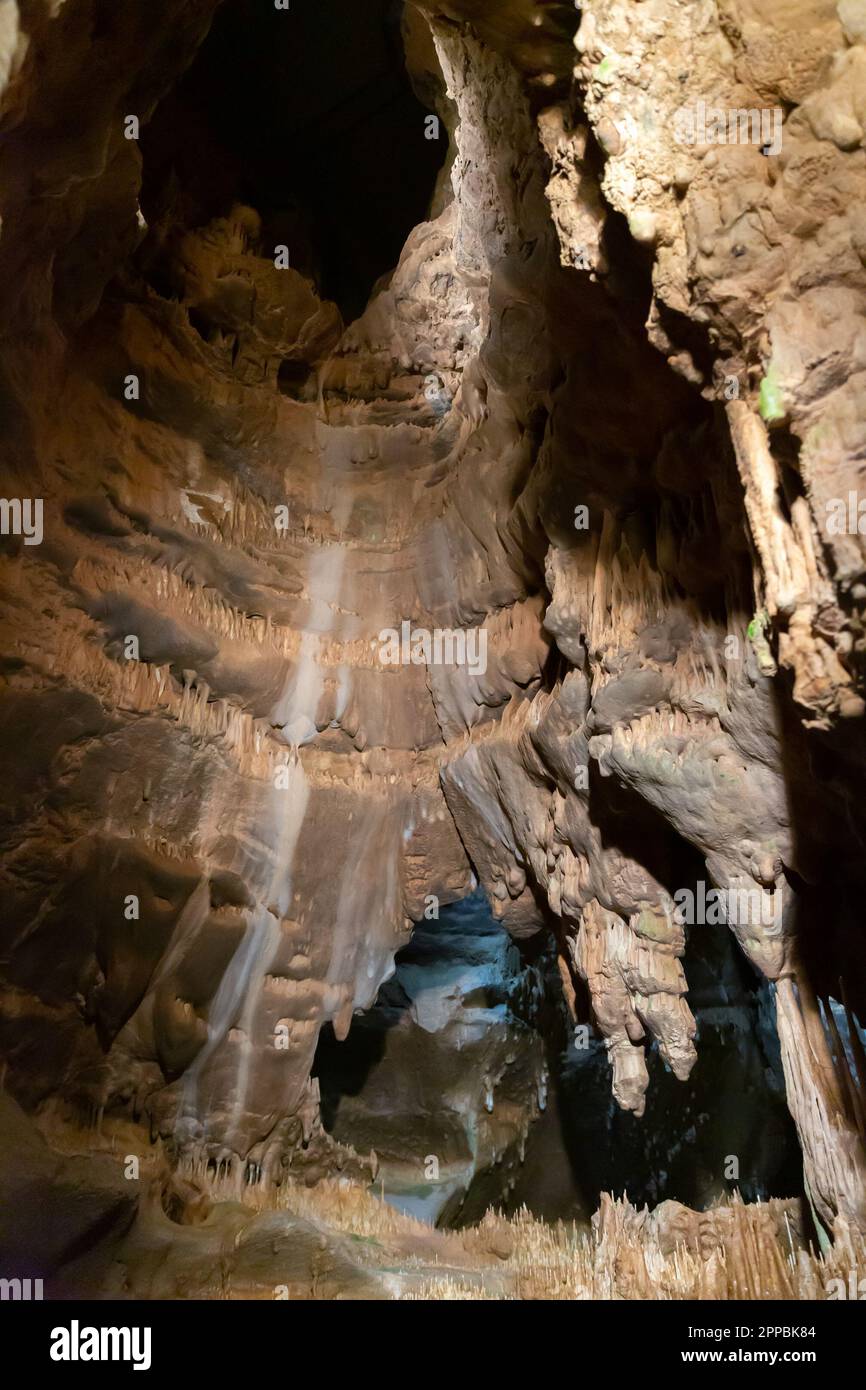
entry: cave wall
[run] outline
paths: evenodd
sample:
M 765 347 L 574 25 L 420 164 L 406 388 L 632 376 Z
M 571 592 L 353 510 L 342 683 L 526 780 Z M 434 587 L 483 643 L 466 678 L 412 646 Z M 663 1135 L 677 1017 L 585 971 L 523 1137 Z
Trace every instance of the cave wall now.
M 355 1011 L 370 1006 L 430 897 L 456 902 L 479 876 L 500 922 L 518 938 L 553 929 L 567 994 L 605 1038 L 616 1102 L 639 1117 L 646 1103 L 648 1037 L 676 1076 L 687 1077 L 696 1059 L 673 845 L 683 838 L 704 857 L 708 884 L 752 894 L 772 911 L 732 925 L 748 960 L 778 988 L 782 1061 L 820 1219 L 863 1222 L 864 1165 L 854 1093 L 813 991 L 866 1012 L 866 972 L 856 906 L 862 892 L 862 536 L 829 534 L 827 502 L 856 491 L 863 454 L 862 62 L 866 48 L 856 6 L 814 0 L 783 6 L 667 0 L 582 6 L 557 5 L 418 3 L 403 18 L 410 77 L 452 144 L 430 210 L 355 323 L 316 291 L 316 268 L 278 268 L 273 218 L 229 189 L 207 216 L 184 193 L 157 138 L 161 102 L 205 52 L 216 0 L 138 8 L 78 0 L 5 0 L 0 11 L 0 265 L 4 496 L 43 499 L 43 541 L 3 535 L 4 963 L 0 1021 L 8 1089 L 32 1111 L 139 1118 L 189 1163 L 236 1161 L 273 1176 L 293 1162 L 330 1163 L 310 1070 L 323 1023 L 345 1038 Z M 692 149 L 673 140 L 675 108 L 705 98 L 733 108 L 779 106 L 785 116 L 782 152 L 768 157 L 750 143 Z M 484 629 L 487 670 L 379 661 L 379 633 L 407 622 L 424 629 Z M 130 112 L 154 138 L 125 139 Z

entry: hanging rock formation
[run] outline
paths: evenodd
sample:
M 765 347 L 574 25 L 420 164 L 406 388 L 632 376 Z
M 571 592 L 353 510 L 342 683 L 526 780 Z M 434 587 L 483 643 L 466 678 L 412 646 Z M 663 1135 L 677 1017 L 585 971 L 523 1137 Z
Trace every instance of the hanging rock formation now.
M 775 985 L 783 1064 L 815 1216 L 827 1230 L 866 1226 L 862 1044 L 855 1019 L 866 1014 L 863 685 L 864 545 L 857 525 L 866 417 L 865 31 L 857 4 L 824 0 L 589 0 L 583 5 L 418 0 L 403 13 L 405 55 L 415 91 L 451 146 L 429 211 L 353 323 L 325 295 L 300 213 L 255 207 L 202 112 L 183 105 L 235 0 L 112 6 L 93 0 L 0 2 L 0 394 L 5 418 L 3 497 L 42 501 L 41 543 L 3 522 L 3 933 L 0 1026 L 8 1089 L 26 1110 L 73 1124 L 141 1122 L 187 1169 L 226 1164 L 267 1182 L 294 1168 L 364 1167 L 323 1131 L 312 1061 L 323 1024 L 345 1039 L 356 1011 L 369 1009 L 428 904 L 460 901 L 481 881 L 497 918 L 518 942 L 551 933 L 573 1015 L 605 1037 L 617 1104 L 643 1115 L 650 1044 L 682 1080 L 700 1053 L 682 960 L 687 932 L 731 928 L 752 967 Z M 677 137 L 700 107 L 745 114 L 749 138 L 691 144 Z M 678 876 L 683 844 L 700 854 L 716 915 L 688 917 Z

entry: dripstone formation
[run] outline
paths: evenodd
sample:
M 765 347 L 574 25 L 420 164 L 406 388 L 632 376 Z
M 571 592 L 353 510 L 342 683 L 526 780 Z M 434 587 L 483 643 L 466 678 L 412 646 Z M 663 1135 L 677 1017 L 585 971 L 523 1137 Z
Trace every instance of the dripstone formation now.
M 866 1233 L 864 900 L 866 515 L 866 10 L 853 0 L 588 0 L 580 7 L 515 0 L 439 0 L 334 10 L 326 24 L 370 23 L 382 40 L 363 73 L 346 59 L 317 108 L 249 144 L 253 120 L 207 107 L 233 60 L 244 89 L 295 81 L 308 61 L 292 25 L 315 22 L 250 0 L 0 0 L 0 408 L 3 416 L 2 659 L 3 854 L 0 1025 L 5 1091 L 55 1145 L 160 1154 L 182 1209 L 205 1174 L 231 1175 L 266 1195 L 294 1177 L 371 1179 L 380 1168 L 376 1130 L 363 1099 L 324 1125 L 316 1054 L 323 1028 L 336 1050 L 388 982 L 415 929 L 480 888 L 535 982 L 508 1011 L 476 1053 L 453 1044 L 475 1006 L 445 989 L 433 1076 L 452 1045 L 458 1191 L 498 1168 L 509 1191 L 546 1096 L 545 1037 L 567 1049 L 580 1028 L 605 1049 L 615 1105 L 644 1117 L 654 1056 L 684 1084 L 702 1057 L 684 960 L 690 933 L 731 932 L 779 1046 L 779 1073 L 802 1152 L 805 1204 L 825 1244 Z M 375 263 L 375 187 L 388 184 L 388 146 L 372 134 L 384 82 L 428 184 L 393 270 Z M 430 1115 L 434 1086 L 410 1087 L 424 1029 L 396 1034 L 395 1115 Z M 16 525 L 11 499 L 40 499 L 40 542 Z M 336 211 L 360 158 L 371 195 Z

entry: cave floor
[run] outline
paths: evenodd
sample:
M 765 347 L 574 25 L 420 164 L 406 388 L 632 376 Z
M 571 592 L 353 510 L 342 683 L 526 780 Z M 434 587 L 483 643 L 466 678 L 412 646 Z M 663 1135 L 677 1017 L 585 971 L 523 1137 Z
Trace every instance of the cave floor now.
M 823 1256 L 815 1252 L 797 1199 L 744 1203 L 737 1194 L 701 1212 L 668 1200 L 649 1210 L 606 1195 L 591 1222 L 543 1222 L 524 1209 L 509 1217 L 490 1209 L 480 1222 L 457 1229 L 438 1229 L 386 1204 L 377 1185 L 344 1176 L 308 1181 L 289 1176 L 279 1187 L 244 1180 L 239 1169 L 181 1174 L 155 1146 L 135 1165 L 135 1127 L 109 1124 L 91 1129 L 58 1124 L 45 1116 L 39 1129 L 7 1095 L 0 1094 L 0 1150 L 26 1156 L 26 1163 L 0 1162 L 0 1250 L 27 1249 L 34 1274 L 43 1278 L 50 1299 L 307 1301 L 312 1300 L 532 1300 L 821 1299 L 833 1297 L 833 1282 L 866 1265 L 866 1241 L 840 1225 L 834 1244 Z
M 818 1299 L 826 1297 L 830 1281 L 863 1264 L 866 1246 L 856 1237 L 841 1240 L 827 1256 L 819 1257 L 801 1243 L 794 1202 L 743 1203 L 738 1197 L 700 1214 L 674 1202 L 663 1203 L 652 1212 L 606 1196 L 592 1224 L 539 1221 L 524 1209 L 510 1218 L 490 1210 L 479 1224 L 459 1230 L 439 1230 L 391 1207 L 374 1191 L 344 1177 L 309 1186 L 291 1181 L 272 1194 L 246 1189 L 241 1200 L 231 1194 L 232 1182 L 216 1183 L 172 1219 L 165 1210 L 164 1190 L 156 1183 L 141 1201 L 136 1219 L 93 1292 L 95 1297 L 143 1299 L 310 1300 L 497 1300 Z M 71 1285 L 57 1291 L 76 1296 L 74 1266 Z
M 345 1179 L 319 1183 L 314 1189 L 289 1183 L 279 1193 L 280 1208 L 256 1211 L 237 1201 L 216 1201 L 200 1225 L 177 1226 L 158 1207 L 143 1211 L 118 1254 L 106 1294 L 131 1298 L 449 1300 L 812 1299 L 825 1297 L 830 1278 L 843 1276 L 852 1252 L 839 1247 L 825 1260 L 794 1244 L 782 1200 L 745 1205 L 737 1199 L 702 1215 L 668 1202 L 652 1214 L 606 1197 L 592 1227 L 538 1221 L 524 1211 L 509 1219 L 490 1211 L 479 1224 L 459 1231 L 436 1230 L 388 1207 L 372 1192 Z

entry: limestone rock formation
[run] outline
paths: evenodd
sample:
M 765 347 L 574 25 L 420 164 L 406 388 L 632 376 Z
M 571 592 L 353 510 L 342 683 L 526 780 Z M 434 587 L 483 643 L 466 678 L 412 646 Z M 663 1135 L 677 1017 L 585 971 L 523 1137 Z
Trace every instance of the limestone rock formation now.
M 801 1141 L 807 1198 L 821 1235 L 851 1241 L 866 1230 L 866 952 L 858 908 L 864 897 L 864 533 L 860 526 L 866 407 L 865 28 L 855 0 L 584 0 L 582 6 L 512 0 L 425 0 L 351 8 L 377 39 L 341 47 L 332 87 L 316 79 L 290 25 L 327 23 L 243 1 L 0 0 L 0 400 L 4 419 L 0 732 L 4 763 L 0 1027 L 6 1091 L 53 1137 L 94 1127 L 165 1155 L 179 1183 L 218 1173 L 270 1193 L 291 1174 L 370 1176 L 376 1163 L 323 1126 L 314 1061 L 323 1027 L 343 1043 L 358 1012 L 371 1010 L 418 924 L 481 887 L 519 950 L 540 942 L 558 958 L 559 993 L 548 1012 L 604 1039 L 616 1104 L 643 1117 L 653 1055 L 684 1081 L 701 1059 L 684 958 L 690 932 L 732 931 L 752 970 L 772 988 L 789 1106 Z M 397 264 L 375 262 L 376 213 L 424 161 L 427 214 L 413 214 Z M 510 1116 L 483 1152 L 515 1156 L 536 1113 L 538 1038 Z M 398 105 L 403 154 L 377 147 L 382 90 Z M 316 111 L 294 109 L 275 133 L 271 92 L 296 81 Z M 366 138 L 370 206 L 339 208 Z M 240 62 L 245 112 L 222 110 L 225 65 Z M 478 1098 L 485 1068 L 467 1056 L 454 1087 Z M 137 1257 L 150 1269 L 170 1217 L 159 1238 L 136 1226 Z

